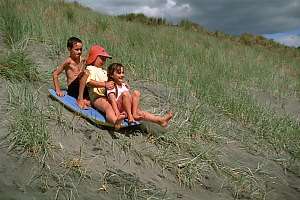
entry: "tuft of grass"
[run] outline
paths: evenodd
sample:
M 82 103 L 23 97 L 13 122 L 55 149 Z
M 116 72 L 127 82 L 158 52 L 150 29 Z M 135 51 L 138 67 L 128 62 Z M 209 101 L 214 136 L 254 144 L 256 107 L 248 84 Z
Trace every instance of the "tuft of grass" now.
M 35 156 L 41 154 L 47 154 L 50 147 L 50 138 L 46 121 L 47 117 L 42 107 L 39 107 L 39 101 L 38 94 L 34 92 L 34 91 L 28 82 L 25 82 L 21 84 L 10 84 L 8 88 L 9 96 L 9 102 L 10 104 L 9 109 L 11 114 L 10 117 L 9 140 L 11 144 L 9 149 L 15 149 L 28 152 Z
M 233 196 L 236 199 L 246 198 L 249 199 L 265 199 L 268 191 L 267 190 L 267 182 L 265 177 L 263 178 L 259 175 L 264 173 L 263 172 L 260 165 L 255 169 L 251 169 L 247 167 L 243 166 L 238 168 L 225 167 L 225 166 L 220 169 L 226 177 L 227 183 L 232 188 Z M 222 187 L 226 187 L 226 183 L 225 182 Z
M 8 80 L 13 82 L 20 81 L 28 81 L 32 82 L 41 80 L 39 72 L 37 67 L 23 50 L 13 50 L 9 53 L 8 57 L 0 61 L 0 76 L 1 76 Z
M 155 187 L 155 185 L 150 182 L 146 184 L 139 180 L 139 178 L 131 174 L 125 172 L 119 169 L 113 170 L 108 169 L 104 174 L 103 186 L 105 186 L 100 189 L 102 190 L 109 191 L 109 187 L 112 187 L 117 189 L 123 192 L 119 194 L 119 199 L 137 200 L 140 199 L 168 199 L 167 195 L 166 197 L 166 192 L 161 190 L 161 189 Z
M 26 26 L 28 25 L 23 23 L 22 15 L 16 12 L 12 12 L 17 6 L 18 8 L 18 2 L 16 1 L 3 0 L 1 1 L 0 2 L 0 7 L 1 13 L 0 15 L 2 24 L 0 27 L 1 32 L 5 35 L 4 36 L 5 42 L 9 45 L 13 45 L 11 44 L 17 43 L 24 39 L 26 35 L 28 35 L 27 29 Z

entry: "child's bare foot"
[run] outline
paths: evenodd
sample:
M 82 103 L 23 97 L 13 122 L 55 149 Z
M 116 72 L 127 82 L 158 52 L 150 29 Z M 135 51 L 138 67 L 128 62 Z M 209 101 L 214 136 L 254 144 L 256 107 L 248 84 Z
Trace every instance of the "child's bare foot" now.
M 138 110 L 137 112 L 133 114 L 133 116 L 134 120 L 139 121 L 144 119 L 145 117 L 144 118 L 144 113 L 142 111 Z
M 131 126 L 136 124 L 136 121 L 135 120 L 131 120 L 129 121 L 128 119 L 128 125 Z
M 127 116 L 128 120 L 128 123 L 131 124 L 135 123 L 135 119 L 134 119 L 133 115 L 129 115 Z
M 143 120 L 144 116 L 143 118 L 143 115 L 142 115 L 137 114 L 133 115 L 134 120 L 137 121 Z
M 123 120 L 125 119 L 126 115 L 121 113 L 122 114 L 118 115 L 117 119 L 114 125 L 115 129 L 119 129 L 123 126 L 121 126 Z
M 89 100 L 85 99 L 84 98 L 84 102 L 85 106 L 90 107 L 91 106 L 91 102 Z
M 160 123 L 161 126 L 166 127 L 167 127 L 168 124 L 170 120 L 171 120 L 173 116 L 173 112 L 168 112 L 162 119 Z

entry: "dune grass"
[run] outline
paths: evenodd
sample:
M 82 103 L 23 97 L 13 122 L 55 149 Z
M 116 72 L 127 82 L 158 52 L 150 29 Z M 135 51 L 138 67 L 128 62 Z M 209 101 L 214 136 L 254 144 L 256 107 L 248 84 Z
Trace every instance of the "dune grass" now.
M 46 121 L 47 117 L 44 109 L 39 106 L 39 100 L 38 95 L 35 90 L 30 83 L 26 82 L 21 83 L 23 84 L 9 84 L 8 90 L 9 92 L 9 101 L 10 105 L 9 109 L 11 114 L 9 121 L 10 121 L 9 137 L 8 137 L 11 143 L 10 148 L 12 149 L 16 149 L 20 151 L 24 151 L 34 156 L 47 155 L 50 147 L 50 138 Z
M 18 82 L 21 81 L 28 81 L 33 82 L 41 80 L 41 78 L 36 65 L 33 64 L 26 54 L 26 52 L 22 50 L 14 50 L 10 52 L 8 56 L 0 61 L 0 66 L 1 64 L 0 71 L 0 76 L 1 76 L 10 81 Z
M 128 22 L 115 17 L 110 17 L 94 12 L 75 3 L 66 3 L 62 1 L 30 0 L 23 1 L 13 0 L 0 0 L 1 31 L 4 35 L 6 42 L 9 46 L 28 38 L 48 44 L 49 57 L 54 58 L 64 53 L 66 49 L 66 40 L 71 36 L 77 36 L 83 40 L 85 51 L 94 43 L 101 43 L 113 56 L 112 62 L 121 62 L 127 67 L 132 79 L 158 82 L 165 85 L 170 91 L 167 103 L 161 101 L 159 104 L 171 108 L 176 114 L 166 135 L 158 137 L 155 141 L 161 151 L 151 157 L 166 168 L 172 168 L 175 160 L 180 160 L 182 154 L 186 160 L 174 163 L 182 167 L 175 167 L 180 183 L 188 187 L 192 187 L 202 179 L 206 171 L 215 171 L 226 176 L 235 197 L 239 198 L 242 192 L 247 194 L 250 198 L 263 199 L 266 192 L 264 188 L 264 181 L 250 173 L 241 166 L 239 175 L 235 176 L 232 166 L 227 166 L 215 156 L 220 146 L 230 140 L 235 140 L 246 146 L 250 151 L 262 152 L 273 159 L 286 159 L 287 163 L 284 167 L 291 167 L 295 160 L 299 162 L 300 152 L 300 146 L 299 121 L 288 112 L 275 110 L 270 106 L 259 104 L 256 97 L 259 92 L 273 98 L 281 100 L 299 96 L 299 52 L 288 48 L 284 52 L 258 46 L 249 46 L 221 38 L 189 30 L 186 26 L 179 27 L 169 26 L 154 26 L 136 22 Z M 10 71 L 5 69 L 5 65 L 1 64 L 0 72 L 5 77 L 12 77 Z M 41 126 L 42 133 L 40 139 L 47 139 L 46 128 Z M 20 53 L 17 57 L 27 63 L 25 54 Z M 8 59 L 9 66 L 19 67 L 14 65 L 14 60 Z M 21 73 L 35 74 L 26 68 Z M 22 122 L 21 116 L 15 116 L 23 125 L 30 122 Z M 32 115 L 28 110 L 23 112 Z M 38 116 L 28 116 L 32 118 Z

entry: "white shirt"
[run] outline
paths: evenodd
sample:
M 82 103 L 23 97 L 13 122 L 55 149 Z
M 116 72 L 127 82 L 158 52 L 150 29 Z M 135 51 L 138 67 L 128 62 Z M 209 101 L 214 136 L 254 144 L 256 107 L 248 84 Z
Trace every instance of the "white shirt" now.
M 117 101 L 122 94 L 123 93 L 130 90 L 128 88 L 123 82 L 121 86 L 118 86 L 117 84 L 117 88 L 112 88 L 114 89 L 108 90 L 107 91 L 107 95 L 111 94 L 109 93 L 114 93 L 116 96 L 117 94 L 116 99 Z M 116 90 L 117 89 L 117 92 Z

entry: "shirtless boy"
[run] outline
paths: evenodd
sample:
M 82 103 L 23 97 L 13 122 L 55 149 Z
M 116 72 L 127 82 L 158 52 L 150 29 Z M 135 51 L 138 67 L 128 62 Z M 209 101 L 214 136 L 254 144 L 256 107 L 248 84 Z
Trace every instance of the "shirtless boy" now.
M 59 77 L 62 72 L 65 71 L 66 75 L 68 88 L 67 90 L 67 94 L 77 99 L 79 90 L 79 85 L 80 79 L 83 74 L 84 69 L 85 65 L 83 60 L 81 60 L 82 50 L 83 45 L 81 40 L 80 39 L 75 37 L 72 37 L 68 39 L 67 43 L 67 47 L 69 51 L 69 57 L 66 58 L 64 62 L 55 69 L 52 74 L 53 82 L 56 93 L 59 96 L 64 96 L 64 94 L 60 87 L 59 81 Z M 88 94 L 87 89 L 85 89 L 84 94 L 84 99 L 88 99 Z M 89 104 L 89 100 L 85 100 L 85 104 Z

